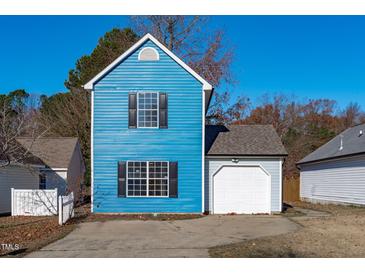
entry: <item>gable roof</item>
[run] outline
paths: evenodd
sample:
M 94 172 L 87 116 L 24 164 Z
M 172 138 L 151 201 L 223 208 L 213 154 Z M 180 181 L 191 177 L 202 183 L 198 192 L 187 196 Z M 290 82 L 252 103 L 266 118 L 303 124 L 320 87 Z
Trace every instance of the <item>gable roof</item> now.
M 298 162 L 297 163 L 298 165 L 311 162 L 315 162 L 330 159 L 360 154 L 365 153 L 365 124 L 361 124 L 347 129 L 316 150 L 311 153 Z M 341 138 L 342 140 L 342 149 L 340 149 L 341 145 Z M 360 131 L 362 130 L 363 134 L 361 136 Z
M 86 89 L 93 89 L 94 84 L 121 62 L 125 59 L 136 50 L 145 42 L 148 40 L 150 40 L 155 44 L 169 56 L 181 66 L 194 77 L 203 84 L 203 90 L 211 90 L 213 89 L 211 85 L 192 69 L 184 62 L 155 38 L 150 34 L 148 33 L 144 36 L 130 48 L 126 51 L 103 70 L 99 73 L 87 83 L 83 87 Z
M 286 156 L 287 153 L 277 133 L 272 125 L 232 125 L 228 126 L 212 125 L 208 125 L 206 128 L 205 145 L 206 155 L 211 156 L 215 155 L 217 156 L 221 155 L 244 156 Z
M 29 149 L 31 156 L 27 158 L 31 159 L 30 163 L 35 164 L 43 164 L 48 166 L 52 168 L 68 168 L 70 162 L 76 146 L 78 142 L 78 138 L 68 137 L 58 137 L 54 138 L 41 138 L 35 139 L 29 138 L 17 138 L 17 140 L 25 149 Z M 34 160 L 38 158 L 38 161 Z

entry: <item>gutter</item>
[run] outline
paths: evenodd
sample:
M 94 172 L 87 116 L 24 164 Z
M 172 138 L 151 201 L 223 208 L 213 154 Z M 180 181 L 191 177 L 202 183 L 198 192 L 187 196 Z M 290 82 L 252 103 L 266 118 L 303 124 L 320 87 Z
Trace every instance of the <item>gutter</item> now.
M 360 152 L 356 153 L 348 154 L 343 155 L 335 156 L 319 159 L 309 161 L 301 162 L 300 161 L 295 164 L 298 169 L 300 169 L 300 165 L 310 164 L 333 160 L 345 158 L 356 156 L 365 155 L 365 152 Z

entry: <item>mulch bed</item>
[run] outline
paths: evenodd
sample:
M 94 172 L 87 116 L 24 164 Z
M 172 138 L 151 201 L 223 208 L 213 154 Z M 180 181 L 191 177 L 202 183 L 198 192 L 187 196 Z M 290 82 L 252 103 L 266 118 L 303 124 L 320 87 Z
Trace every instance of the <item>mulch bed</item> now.
M 159 221 L 171 221 L 178 220 L 195 219 L 199 218 L 204 217 L 204 215 L 194 214 L 159 214 L 155 216 L 156 215 L 150 214 L 91 214 L 86 217 L 83 221 L 84 222 L 100 222 L 114 220 L 139 220 L 146 221 L 150 220 Z
M 147 220 L 162 221 L 171 221 L 178 220 L 195 219 L 204 217 L 206 215 L 200 214 L 106 214 L 98 213 L 94 214 L 90 213 L 90 204 L 82 206 L 76 209 L 76 215 L 77 217 L 71 220 L 71 223 L 90 222 L 100 222 L 116 220 L 128 220 L 126 221 L 134 220 L 149 221 Z

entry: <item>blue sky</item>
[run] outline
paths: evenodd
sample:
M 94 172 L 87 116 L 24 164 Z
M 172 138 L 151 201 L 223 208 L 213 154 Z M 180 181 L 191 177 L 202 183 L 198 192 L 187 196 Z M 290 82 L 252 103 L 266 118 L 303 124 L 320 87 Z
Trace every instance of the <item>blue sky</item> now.
M 217 27 L 225 29 L 228 43 L 235 48 L 235 58 L 232 66 L 234 75 L 238 83 L 230 90 L 233 96 L 245 95 L 255 100 L 265 93 L 282 93 L 301 98 L 328 98 L 337 100 L 341 108 L 351 102 L 358 102 L 365 110 L 365 17 L 345 16 L 212 16 L 207 31 Z M 98 38 L 111 28 L 128 26 L 129 17 L 124 16 L 0 16 L 1 35 L 0 52 L 0 93 L 6 93 L 18 88 L 24 88 L 31 93 L 51 95 L 56 92 L 65 91 L 64 82 L 70 69 L 74 67 L 75 62 L 80 56 L 90 53 L 97 43 Z

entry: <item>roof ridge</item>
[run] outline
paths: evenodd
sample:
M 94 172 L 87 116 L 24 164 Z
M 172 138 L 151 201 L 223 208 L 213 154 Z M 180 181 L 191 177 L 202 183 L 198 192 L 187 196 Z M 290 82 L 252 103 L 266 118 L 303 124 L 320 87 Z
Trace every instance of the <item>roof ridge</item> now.
M 365 126 L 365 123 L 358 123 L 360 124 L 356 124 L 351 127 L 347 128 L 350 129 L 360 126 Z
M 271 124 L 232 124 L 227 126 L 236 126 L 240 127 L 249 126 L 264 126 L 275 127 Z

